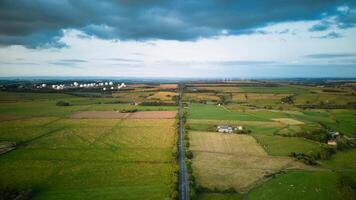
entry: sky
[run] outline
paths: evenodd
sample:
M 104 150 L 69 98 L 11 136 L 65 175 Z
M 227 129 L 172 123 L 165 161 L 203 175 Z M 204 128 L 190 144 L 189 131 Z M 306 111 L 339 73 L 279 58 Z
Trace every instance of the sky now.
M 100 76 L 178 78 L 303 78 L 320 77 L 356 78 L 356 0 L 347 1 L 335 0 L 272 0 L 266 1 L 252 0 L 102 0 L 0 0 L 0 77 L 19 76 Z

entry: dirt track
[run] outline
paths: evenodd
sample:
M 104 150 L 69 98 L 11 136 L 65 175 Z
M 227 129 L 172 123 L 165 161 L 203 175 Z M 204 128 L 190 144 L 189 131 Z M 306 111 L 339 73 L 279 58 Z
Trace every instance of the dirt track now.
M 122 113 L 114 111 L 79 111 L 70 116 L 72 117 L 70 118 L 81 119 L 132 119 L 166 119 L 175 118 L 177 113 L 176 111 L 140 111 L 133 113 Z

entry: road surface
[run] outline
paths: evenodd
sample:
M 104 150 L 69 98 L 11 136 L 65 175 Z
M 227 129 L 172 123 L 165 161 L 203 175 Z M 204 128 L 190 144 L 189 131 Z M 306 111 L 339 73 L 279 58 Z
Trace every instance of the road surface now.
M 183 127 L 183 117 L 182 98 L 183 86 L 181 83 L 179 86 L 179 138 L 178 142 L 179 146 L 179 169 L 180 167 L 179 174 L 179 199 L 182 200 L 189 200 L 189 186 L 187 168 L 185 162 L 185 148 L 184 144 Z

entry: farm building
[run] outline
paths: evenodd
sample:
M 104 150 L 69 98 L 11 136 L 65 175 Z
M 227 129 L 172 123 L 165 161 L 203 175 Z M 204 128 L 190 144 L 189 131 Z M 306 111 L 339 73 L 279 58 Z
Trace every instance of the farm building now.
M 330 137 L 330 138 L 327 143 L 329 145 L 336 146 L 339 139 L 340 139 L 340 135 L 339 132 L 331 132 L 329 133 Z
M 221 133 L 232 133 L 233 132 L 233 128 L 231 126 L 227 125 L 218 125 L 217 127 L 217 131 Z

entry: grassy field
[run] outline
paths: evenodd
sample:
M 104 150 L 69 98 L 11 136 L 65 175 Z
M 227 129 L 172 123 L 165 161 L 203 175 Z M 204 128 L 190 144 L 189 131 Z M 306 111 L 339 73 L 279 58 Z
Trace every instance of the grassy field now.
M 189 118 L 191 119 L 195 119 L 224 120 L 241 120 L 245 121 L 249 120 L 254 121 L 263 120 L 267 120 L 267 119 L 263 117 L 259 117 L 252 113 L 244 113 L 232 112 L 221 106 L 201 104 L 192 103 L 189 107 Z
M 216 193 L 205 193 L 201 194 L 198 198 L 198 200 L 241 200 L 243 199 L 242 195 L 238 194 L 228 194 L 224 193 L 226 194 Z
M 303 138 L 293 137 L 287 137 L 275 136 L 259 134 L 253 134 L 253 135 L 261 146 L 268 152 L 268 154 L 276 156 L 289 156 L 291 152 L 300 153 L 304 153 L 319 152 L 321 148 L 319 143 L 309 140 Z
M 310 154 L 314 155 L 321 151 L 321 143 L 300 137 L 295 133 L 306 132 L 321 129 L 336 131 L 349 137 L 355 137 L 356 115 L 354 109 L 347 109 L 355 100 L 355 96 L 347 89 L 330 87 L 317 87 L 313 86 L 278 84 L 270 86 L 254 82 L 242 84 L 238 83 L 204 84 L 193 84 L 187 89 L 189 98 L 184 99 L 189 102 L 187 128 L 190 134 L 190 147 L 193 153 L 193 171 L 198 185 L 211 189 L 200 194 L 199 199 L 339 199 L 343 199 L 337 186 L 340 175 L 351 177 L 355 181 L 356 175 L 355 165 L 356 155 L 354 150 L 339 151 L 328 160 L 318 160 L 319 165 L 315 167 L 307 166 L 295 161 L 289 156 L 292 152 Z M 241 126 L 251 131 L 250 135 L 220 134 L 216 132 L 216 125 L 226 124 L 234 126 Z M 231 97 L 223 106 L 216 106 L 218 100 L 208 99 L 212 95 L 217 97 L 226 95 Z M 266 175 L 281 171 L 284 172 L 269 180 Z M 207 101 L 207 104 L 195 103 L 194 97 Z M 232 187 L 238 193 L 226 193 L 222 191 Z M 283 97 L 291 97 L 292 102 L 282 102 Z M 301 109 L 305 105 L 317 105 L 311 109 Z M 318 107 L 320 105 L 330 105 L 330 109 Z M 197 89 L 196 94 L 191 88 Z M 341 107 L 336 109 L 335 105 Z M 345 109 L 341 109 L 345 105 Z
M 176 161 L 172 154 L 175 149 L 176 133 L 176 119 L 71 119 L 67 117 L 72 113 L 81 110 L 105 110 L 109 107 L 118 109 L 130 107 L 130 105 L 116 104 L 89 104 L 101 100 L 101 98 L 87 101 L 87 98 L 82 98 L 56 94 L 52 95 L 11 93 L 10 97 L 0 97 L 5 100 L 0 102 L 1 116 L 15 116 L 16 118 L 2 118 L 0 125 L 0 140 L 17 142 L 16 149 L 0 156 L 0 188 L 32 189 L 35 195 L 34 199 L 162 199 L 170 197 L 172 190 L 172 184 L 175 179 Z M 176 107 L 144 106 L 138 106 L 140 110 L 176 109 Z M 71 106 L 55 106 L 59 99 L 76 103 Z
M 194 156 L 193 161 L 193 171 L 199 185 L 212 189 L 225 190 L 231 188 L 231 187 L 240 192 L 245 192 L 247 191 L 256 184 L 264 180 L 266 175 L 277 172 L 282 169 L 291 168 L 304 168 L 302 164 L 295 162 L 290 158 L 286 157 L 275 157 L 267 155 L 263 148 L 257 143 L 253 137 L 247 135 L 225 134 L 210 132 L 198 132 L 192 131 L 190 134 L 190 139 L 191 143 L 190 148 L 192 151 Z
M 336 173 L 326 172 L 289 172 L 289 173 L 279 176 L 256 188 L 251 191 L 248 195 L 247 199 L 252 200 L 269 199 L 282 200 L 286 199 L 295 200 L 303 199 L 310 200 L 331 200 L 340 199 L 340 198 L 336 189 L 337 177 Z

